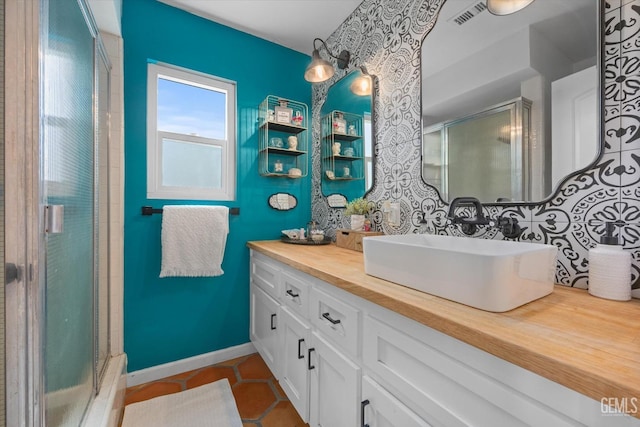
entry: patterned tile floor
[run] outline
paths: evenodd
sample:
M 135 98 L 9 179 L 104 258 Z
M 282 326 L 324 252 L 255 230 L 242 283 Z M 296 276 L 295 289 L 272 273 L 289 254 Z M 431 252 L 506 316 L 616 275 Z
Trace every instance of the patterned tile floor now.
M 309 427 L 301 419 L 259 354 L 250 355 L 231 360 L 214 365 L 165 378 L 156 381 L 127 388 L 125 398 L 125 405 L 153 398 L 159 396 L 179 392 L 212 382 L 226 377 L 230 383 L 244 427 Z

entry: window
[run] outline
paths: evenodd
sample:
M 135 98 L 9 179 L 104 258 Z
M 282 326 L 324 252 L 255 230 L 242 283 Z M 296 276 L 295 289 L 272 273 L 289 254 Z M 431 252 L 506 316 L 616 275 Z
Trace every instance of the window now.
M 148 65 L 147 117 L 147 198 L 154 199 L 235 200 L 235 140 L 236 118 L 235 83 L 184 69 L 153 63 Z

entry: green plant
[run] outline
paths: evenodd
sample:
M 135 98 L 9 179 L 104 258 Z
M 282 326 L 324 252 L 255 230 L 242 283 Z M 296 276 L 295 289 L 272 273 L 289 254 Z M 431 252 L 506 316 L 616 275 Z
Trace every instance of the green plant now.
M 352 200 L 347 203 L 345 213 L 346 216 L 355 215 L 363 215 L 369 213 L 372 207 L 372 203 L 361 197 Z

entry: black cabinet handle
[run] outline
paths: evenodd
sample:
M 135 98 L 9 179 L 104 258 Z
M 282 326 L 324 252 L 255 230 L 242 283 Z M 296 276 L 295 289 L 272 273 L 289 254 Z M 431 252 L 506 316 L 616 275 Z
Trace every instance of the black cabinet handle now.
M 293 298 L 295 298 L 299 296 L 299 294 L 298 293 L 294 293 L 291 289 L 288 289 L 285 293 Z
M 369 425 L 367 424 L 365 424 L 365 407 L 370 404 L 370 401 L 367 399 L 361 402 L 361 427 L 369 427 Z
M 315 348 L 309 348 L 308 351 L 308 370 L 316 369 L 315 368 L 315 366 L 311 365 L 311 352 L 315 351 Z
M 322 315 L 323 319 L 324 318 L 334 325 L 341 323 L 341 320 L 337 319 L 334 319 L 330 317 L 330 313 L 328 312 L 324 313 Z
M 301 354 L 301 346 L 304 341 L 305 341 L 304 338 L 302 338 L 298 340 L 298 359 L 303 359 L 305 355 Z
M 274 326 L 274 319 L 276 316 L 275 312 L 274 314 L 271 314 L 271 325 L 270 323 L 271 330 L 276 330 L 276 326 Z

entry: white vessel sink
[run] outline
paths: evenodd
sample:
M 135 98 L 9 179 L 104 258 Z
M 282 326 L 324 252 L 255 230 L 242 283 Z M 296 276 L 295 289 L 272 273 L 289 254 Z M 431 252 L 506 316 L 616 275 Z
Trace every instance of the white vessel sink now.
M 363 241 L 365 272 L 370 275 L 437 296 L 488 311 L 503 312 L 550 294 L 554 288 L 557 248 L 551 245 L 447 236 L 414 234 L 404 235 L 365 237 Z

